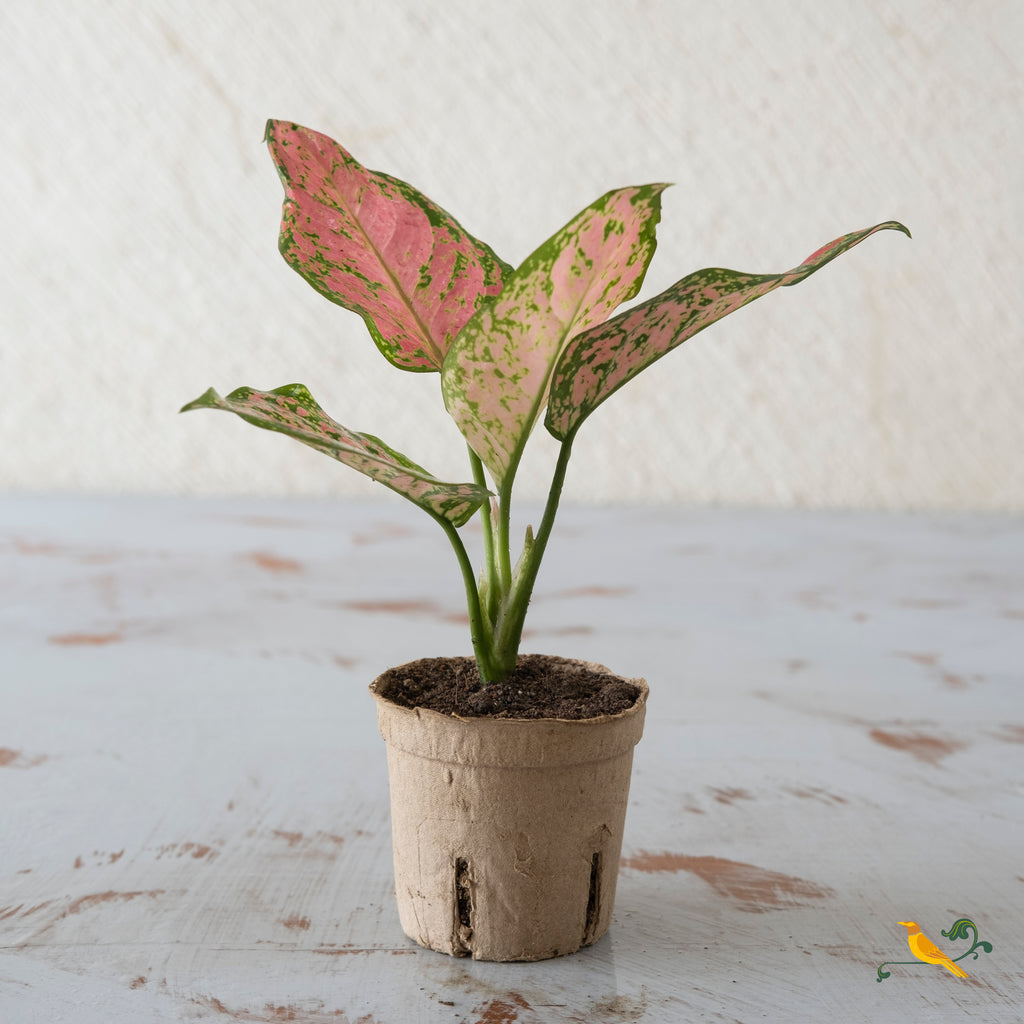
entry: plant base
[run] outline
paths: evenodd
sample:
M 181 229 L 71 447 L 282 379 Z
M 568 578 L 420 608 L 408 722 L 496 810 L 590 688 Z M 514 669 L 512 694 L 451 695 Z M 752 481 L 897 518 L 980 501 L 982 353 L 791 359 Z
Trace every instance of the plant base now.
M 538 960 L 570 953 L 599 939 L 608 929 L 614 900 L 634 747 L 641 737 L 648 689 L 644 680 L 629 680 L 639 691 L 634 706 L 618 715 L 583 720 L 466 718 L 400 707 L 380 694 L 380 678 L 370 688 L 377 701 L 379 728 L 387 744 L 391 798 L 396 894 L 402 930 L 421 945 L 451 955 L 493 961 Z

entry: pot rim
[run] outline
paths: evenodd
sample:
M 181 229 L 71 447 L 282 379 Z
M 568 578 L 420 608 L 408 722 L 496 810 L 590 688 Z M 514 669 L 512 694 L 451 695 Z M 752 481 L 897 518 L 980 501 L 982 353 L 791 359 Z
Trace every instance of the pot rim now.
M 376 691 L 379 677 L 368 687 L 377 704 L 379 730 L 386 743 L 431 761 L 501 767 L 540 767 L 585 763 L 604 760 L 631 752 L 641 738 L 649 689 L 645 679 L 621 677 L 639 689 L 633 706 L 616 714 L 584 719 L 545 718 L 529 719 L 445 714 L 431 709 L 403 707 Z M 584 663 L 610 675 L 617 675 L 600 664 Z

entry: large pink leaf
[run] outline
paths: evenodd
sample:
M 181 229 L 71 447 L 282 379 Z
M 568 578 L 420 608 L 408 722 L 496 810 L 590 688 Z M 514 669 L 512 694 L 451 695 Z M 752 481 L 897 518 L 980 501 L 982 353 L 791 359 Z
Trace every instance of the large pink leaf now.
M 265 136 L 285 189 L 279 248 L 286 261 L 325 297 L 361 315 L 381 352 L 398 368 L 417 371 L 438 371 L 449 345 L 484 298 L 500 293 L 502 272 L 509 270 L 486 245 L 466 233 L 451 216 L 407 183 L 361 166 L 346 150 L 325 135 L 289 122 L 270 120 Z
M 362 473 L 402 495 L 428 511 L 449 520 L 456 526 L 462 526 L 488 496 L 486 489 L 473 483 L 455 484 L 441 482 L 419 466 L 372 435 L 351 431 L 329 417 L 302 384 L 292 384 L 265 393 L 242 386 L 223 398 L 212 388 L 182 408 L 182 412 L 200 408 L 212 408 L 233 412 L 251 424 L 288 435 Z
M 902 224 L 892 221 L 840 237 L 819 249 L 798 266 L 780 275 L 752 275 L 714 267 L 690 274 L 660 294 L 601 325 L 579 333 L 568 344 L 553 375 L 545 426 L 557 439 L 564 440 L 573 435 L 585 418 L 616 390 L 662 356 L 708 326 L 772 290 L 801 282 L 833 259 L 879 230 L 894 229 L 910 234 Z
M 637 294 L 655 247 L 655 228 L 660 216 L 660 196 L 666 185 L 657 184 L 611 191 L 575 217 L 524 261 L 506 281 L 499 297 L 480 308 L 450 348 L 442 369 L 442 388 L 447 408 L 472 446 L 499 484 L 515 469 L 527 439 L 546 402 L 551 373 L 569 337 L 607 318 L 619 304 Z

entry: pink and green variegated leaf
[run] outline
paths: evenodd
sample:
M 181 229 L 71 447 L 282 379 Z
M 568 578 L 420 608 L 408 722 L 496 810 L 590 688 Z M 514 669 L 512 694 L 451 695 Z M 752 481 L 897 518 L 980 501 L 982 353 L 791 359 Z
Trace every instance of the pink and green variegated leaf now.
M 486 245 L 465 232 L 451 216 L 410 185 L 388 175 L 365 168 L 330 137 L 292 123 L 269 120 L 265 137 L 286 192 L 278 246 L 286 261 L 323 296 L 361 315 L 380 351 L 398 368 L 415 371 L 439 371 L 447 348 L 482 301 L 501 292 L 502 274 L 512 272 Z
M 666 185 L 656 184 L 610 191 L 574 218 L 533 253 L 505 282 L 500 296 L 479 308 L 450 348 L 442 369 L 442 388 L 446 406 L 470 444 L 499 484 L 516 468 L 529 435 L 546 403 L 552 371 L 567 341 L 577 333 L 605 320 L 618 305 L 637 294 L 656 246 L 655 229 L 660 216 L 660 196 Z
M 779 287 L 797 284 L 843 253 L 879 230 L 894 229 L 911 234 L 902 224 L 892 221 L 839 237 L 816 251 L 797 267 L 778 275 L 753 275 L 717 268 L 702 270 L 689 275 L 660 294 L 598 326 L 575 335 L 568 344 L 553 374 L 545 426 L 556 438 L 563 441 L 572 436 L 595 408 L 638 373 L 703 329 L 745 305 Z
M 449 520 L 457 527 L 463 525 L 489 496 L 487 489 L 474 483 L 455 484 L 439 481 L 425 470 L 372 435 L 349 430 L 329 417 L 316 402 L 306 387 L 300 384 L 292 384 L 267 392 L 242 387 L 222 398 L 213 388 L 182 408 L 182 412 L 200 408 L 212 408 L 233 412 L 248 422 L 262 428 L 282 433 L 332 457 L 402 495 L 434 515 Z

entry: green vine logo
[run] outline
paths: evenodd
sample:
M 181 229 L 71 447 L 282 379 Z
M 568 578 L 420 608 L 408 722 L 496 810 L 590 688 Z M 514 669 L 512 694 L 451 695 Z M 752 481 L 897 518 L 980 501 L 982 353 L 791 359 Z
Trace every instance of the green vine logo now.
M 898 922 L 908 930 L 908 944 L 912 953 L 917 957 L 917 961 L 893 961 L 880 964 L 877 971 L 877 981 L 880 982 L 891 976 L 891 972 L 884 970 L 885 967 L 897 964 L 917 966 L 919 962 L 943 966 L 952 973 L 963 978 L 970 977 L 956 963 L 972 955 L 976 961 L 979 957 L 979 950 L 991 954 L 993 946 L 990 942 L 980 940 L 977 927 L 972 920 L 965 918 L 956 920 L 948 931 L 944 930 L 940 933 L 952 941 L 970 938 L 969 933 L 973 933 L 973 941 L 971 947 L 959 957 L 951 959 L 924 935 L 916 922 L 908 921 Z

